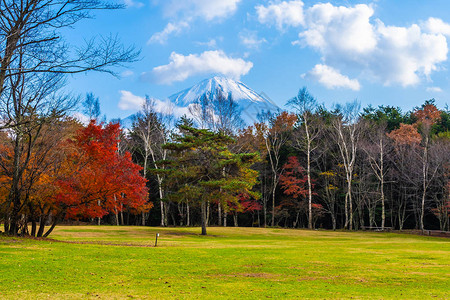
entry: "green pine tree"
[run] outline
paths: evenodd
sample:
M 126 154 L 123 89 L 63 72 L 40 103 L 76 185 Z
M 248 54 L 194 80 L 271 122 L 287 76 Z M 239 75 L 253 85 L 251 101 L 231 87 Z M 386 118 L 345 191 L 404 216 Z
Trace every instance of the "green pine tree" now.
M 230 204 L 239 206 L 239 196 L 245 194 L 258 199 L 260 194 L 251 190 L 257 182 L 258 172 L 250 168 L 259 158 L 258 153 L 232 153 L 227 146 L 236 143 L 234 139 L 223 133 L 216 133 L 206 129 L 198 129 L 185 125 L 178 126 L 181 133 L 174 142 L 162 146 L 171 151 L 172 159 L 164 161 L 167 169 L 155 171 L 165 173 L 166 183 L 172 191 L 167 195 L 168 200 L 175 201 L 188 201 L 201 205 L 202 235 L 206 235 L 206 206 L 208 202 L 220 202 L 225 207 Z

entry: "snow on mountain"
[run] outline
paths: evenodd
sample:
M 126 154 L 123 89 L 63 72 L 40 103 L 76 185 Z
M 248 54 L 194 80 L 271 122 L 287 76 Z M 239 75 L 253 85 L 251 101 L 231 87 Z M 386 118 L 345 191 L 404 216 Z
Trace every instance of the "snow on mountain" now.
M 279 108 L 263 94 L 259 94 L 240 81 L 236 81 L 225 77 L 217 76 L 202 81 L 192 87 L 175 94 L 169 97 L 165 100 L 154 99 L 155 109 L 158 113 L 166 114 L 170 112 L 177 118 L 183 115 L 191 117 L 189 108 L 196 105 L 203 96 L 207 96 L 210 99 L 215 99 L 219 93 L 226 97 L 231 96 L 233 100 L 238 104 L 238 108 L 241 112 L 241 117 L 246 125 L 251 125 L 258 120 L 257 115 L 263 112 L 276 112 Z M 123 128 L 131 129 L 134 118 L 134 114 L 121 120 L 121 124 Z
M 187 107 L 197 102 L 201 97 L 206 96 L 211 99 L 215 99 L 219 93 L 227 98 L 230 94 L 233 100 L 237 103 L 241 111 L 241 116 L 247 125 L 252 124 L 257 121 L 257 117 L 258 113 L 278 110 L 277 106 L 265 96 L 257 93 L 242 82 L 219 76 L 215 76 L 204 80 L 192 87 L 175 94 L 169 97 L 170 101 L 179 107 Z

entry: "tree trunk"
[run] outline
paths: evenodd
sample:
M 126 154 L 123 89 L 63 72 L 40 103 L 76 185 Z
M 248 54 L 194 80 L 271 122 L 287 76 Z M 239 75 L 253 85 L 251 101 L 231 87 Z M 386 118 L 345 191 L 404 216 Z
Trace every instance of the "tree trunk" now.
M 222 211 L 221 204 L 222 203 L 218 202 L 218 226 L 222 226 Z
M 206 229 L 207 224 L 206 215 L 206 201 L 202 200 L 201 205 L 201 220 L 202 230 L 201 235 L 205 235 L 207 234 Z
M 9 235 L 18 235 L 19 226 L 18 225 L 19 219 L 19 215 L 21 208 L 21 204 L 19 190 L 19 186 L 20 178 L 22 177 L 22 173 L 20 167 L 20 160 L 22 152 L 21 146 L 20 146 L 22 138 L 22 134 L 20 132 L 15 139 L 14 153 L 13 168 L 13 174 L 12 183 L 9 195 L 9 203 L 12 203 L 13 206 L 11 216 L 10 214 Z
M 334 232 L 337 228 L 336 223 L 336 215 L 335 217 L 334 213 L 331 214 L 332 221 L 332 225 Z
M 384 161 L 383 156 L 384 158 L 384 151 L 383 142 L 384 141 L 380 140 L 380 149 L 381 147 L 380 156 L 380 176 L 381 180 L 380 185 L 381 185 L 380 189 L 381 193 L 382 211 L 382 225 L 381 223 L 382 230 L 384 230 L 385 224 L 385 204 L 384 185 Z
M 46 220 L 47 220 L 47 216 L 43 214 L 40 219 L 38 232 L 37 233 L 37 237 L 42 237 L 44 233 Z
M 273 186 L 272 193 L 272 215 L 271 226 L 275 226 L 275 202 L 276 184 L 277 181 L 276 174 L 274 174 Z
M 311 141 L 308 126 L 308 122 L 305 121 L 305 127 L 307 138 L 307 173 L 308 193 L 308 229 L 313 229 L 312 220 L 312 193 L 311 174 L 311 164 L 310 160 L 311 148 Z
M 32 225 L 31 234 L 32 237 L 35 237 L 36 235 L 37 226 L 35 217 L 32 217 L 31 220 Z
M 121 217 L 121 225 L 124 226 L 124 222 L 123 209 L 123 204 L 121 204 L 120 219 Z
M 345 196 L 344 208 L 345 214 L 345 221 L 344 228 L 347 229 L 348 229 L 349 218 L 348 213 L 348 194 L 349 196 L 348 191 Z
M 53 222 L 51 226 L 48 230 L 43 236 L 45 238 L 49 236 L 55 227 L 57 223 L 58 219 L 59 218 L 55 217 Z
M 161 220 L 160 225 L 161 227 L 165 227 L 166 226 L 165 221 L 164 207 L 164 203 L 161 199 L 160 201 L 161 213 Z
M 206 223 L 208 227 L 210 224 L 210 202 L 208 201 L 207 200 L 206 216 Z
M 352 195 L 351 191 L 350 189 L 349 196 L 349 230 L 353 230 L 353 216 Z
M 187 216 L 187 220 L 186 224 L 189 228 L 190 224 L 190 207 L 188 201 L 186 204 Z
M 238 227 L 238 216 L 237 212 L 234 212 L 233 215 L 234 223 L 234 227 Z

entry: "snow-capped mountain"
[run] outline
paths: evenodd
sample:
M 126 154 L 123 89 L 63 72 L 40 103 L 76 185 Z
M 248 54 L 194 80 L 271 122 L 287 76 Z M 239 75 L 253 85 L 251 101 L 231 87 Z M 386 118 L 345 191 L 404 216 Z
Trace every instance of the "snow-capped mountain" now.
M 205 95 L 212 99 L 216 99 L 219 93 L 223 96 L 227 97 L 231 95 L 231 97 L 238 105 L 242 115 L 241 116 L 244 121 L 249 125 L 257 121 L 257 115 L 263 111 L 274 111 L 279 110 L 277 106 L 265 96 L 256 92 L 240 81 L 236 81 L 225 77 L 215 76 L 204 80 L 188 89 L 184 90 L 169 97 L 169 100 L 178 107 L 186 107 L 197 102 L 199 100 Z

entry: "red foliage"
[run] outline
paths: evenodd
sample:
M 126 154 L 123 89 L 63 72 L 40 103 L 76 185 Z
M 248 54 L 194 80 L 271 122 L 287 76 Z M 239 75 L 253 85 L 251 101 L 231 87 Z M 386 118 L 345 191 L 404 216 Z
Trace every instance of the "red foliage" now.
M 251 199 L 249 195 L 245 194 L 241 194 L 239 198 L 239 201 L 242 207 L 243 212 L 249 212 L 260 211 L 262 208 L 261 204 L 256 201 L 256 200 L 252 198 Z
M 131 156 L 128 152 L 122 156 L 118 154 L 117 149 L 118 137 L 120 133 L 119 124 L 109 124 L 104 127 L 92 121 L 87 127 L 82 129 L 71 143 L 73 150 L 66 161 L 66 174 L 59 182 L 60 191 L 57 196 L 57 200 L 66 210 L 66 217 L 70 218 L 85 217 L 101 217 L 110 212 L 120 211 L 123 205 L 133 208 L 145 207 L 147 196 L 146 180 L 140 174 L 141 167 L 132 162 Z
M 296 156 L 292 156 L 288 158 L 288 162 L 284 165 L 283 169 L 286 171 L 280 176 L 280 181 L 282 189 L 283 187 L 285 195 L 291 195 L 295 200 L 301 196 L 308 196 L 308 190 L 306 186 L 307 182 L 307 178 L 304 174 L 304 170 L 301 166 Z

